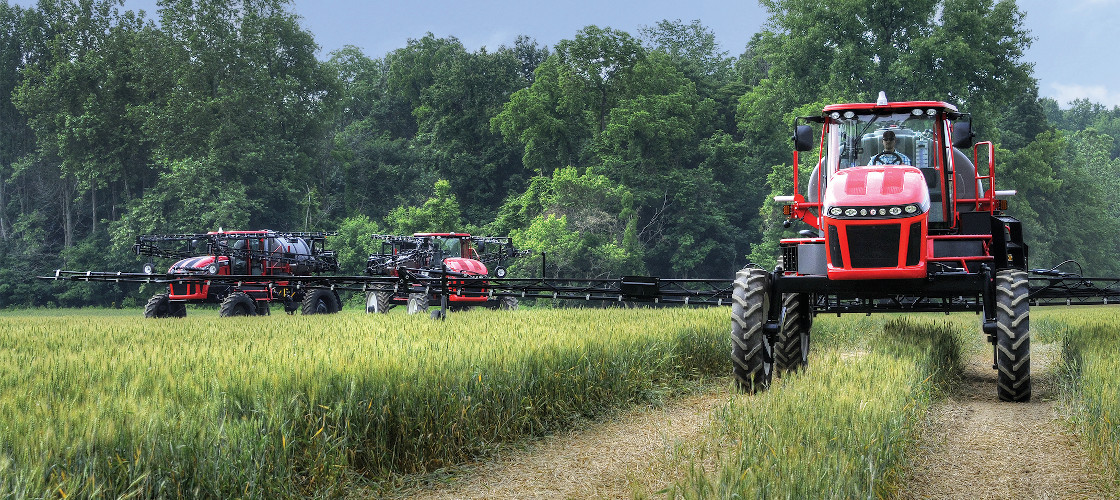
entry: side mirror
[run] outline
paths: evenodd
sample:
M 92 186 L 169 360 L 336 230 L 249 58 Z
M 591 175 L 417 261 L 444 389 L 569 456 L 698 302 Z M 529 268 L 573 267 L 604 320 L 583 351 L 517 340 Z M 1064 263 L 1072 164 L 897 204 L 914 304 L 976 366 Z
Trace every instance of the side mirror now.
M 809 151 L 813 149 L 814 144 L 812 127 L 808 125 L 799 125 L 795 127 L 795 132 L 793 138 L 795 151 Z
M 974 135 L 971 128 L 971 122 L 957 122 L 952 124 L 952 146 L 959 149 L 972 148 Z

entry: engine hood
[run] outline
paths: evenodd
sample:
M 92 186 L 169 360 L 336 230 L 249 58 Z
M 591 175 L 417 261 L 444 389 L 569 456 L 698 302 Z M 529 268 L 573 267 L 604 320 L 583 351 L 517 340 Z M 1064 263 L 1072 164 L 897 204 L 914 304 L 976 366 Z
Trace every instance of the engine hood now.
M 877 206 L 916 203 L 926 210 L 929 206 L 930 197 L 925 178 L 919 169 L 911 166 L 869 166 L 847 168 L 837 172 L 830 181 L 824 196 L 825 207 L 838 206 Z
M 477 260 L 466 258 L 460 258 L 446 258 L 443 263 L 447 266 L 448 270 L 465 274 L 484 276 L 489 272 L 484 264 Z
M 176 262 L 169 268 L 168 273 L 191 274 L 210 274 L 210 266 L 217 258 L 214 256 L 200 256 L 198 257 L 190 257 Z M 221 260 L 218 261 L 220 267 Z

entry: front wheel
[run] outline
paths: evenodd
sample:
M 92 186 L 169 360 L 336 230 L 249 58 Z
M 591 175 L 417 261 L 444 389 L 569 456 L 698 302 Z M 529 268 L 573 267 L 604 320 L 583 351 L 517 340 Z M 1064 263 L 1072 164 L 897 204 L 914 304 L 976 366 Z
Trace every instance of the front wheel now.
M 779 370 L 788 371 L 796 371 L 807 364 L 810 341 L 810 333 L 812 321 L 812 313 L 808 294 L 783 294 L 784 320 L 774 346 L 775 362 Z
M 145 307 L 144 316 L 147 318 L 162 318 L 173 317 L 173 306 L 167 293 L 163 293 L 154 295 L 150 298 Z M 183 310 L 185 316 L 185 306 Z
M 773 368 L 773 349 L 764 332 L 764 326 L 769 306 L 769 279 L 765 271 L 755 268 L 746 268 L 737 272 L 734 284 L 732 308 L 732 348 L 733 376 L 739 390 L 752 393 L 767 389 L 771 383 Z
M 246 316 L 254 316 L 257 312 L 257 307 L 254 300 L 247 294 L 243 292 L 235 292 L 226 297 L 221 304 L 219 311 L 219 317 Z
M 340 308 L 340 303 L 337 296 L 333 291 L 325 289 L 315 289 L 305 293 L 301 306 L 301 314 L 305 315 L 316 314 L 331 314 L 339 312 Z
M 392 294 L 385 292 L 379 292 L 369 291 L 366 296 L 366 313 L 387 313 L 393 304 L 391 302 Z
M 997 272 L 996 281 L 996 316 L 997 324 L 996 337 L 997 393 L 1000 401 L 1019 402 L 1028 402 L 1031 396 L 1028 285 L 1027 274 L 1019 270 L 1005 270 Z
M 519 302 L 516 297 L 508 296 L 503 296 L 498 299 L 496 309 L 501 310 L 513 311 L 518 309 Z
M 414 293 L 409 295 L 408 299 L 407 308 L 408 314 L 415 314 L 425 312 L 429 309 L 429 298 L 427 294 L 423 293 Z

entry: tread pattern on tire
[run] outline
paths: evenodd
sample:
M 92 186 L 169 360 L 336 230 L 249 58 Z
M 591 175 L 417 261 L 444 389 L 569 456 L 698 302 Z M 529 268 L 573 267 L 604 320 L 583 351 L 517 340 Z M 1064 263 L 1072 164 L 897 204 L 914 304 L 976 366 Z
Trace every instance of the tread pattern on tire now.
M 391 301 L 392 295 L 387 292 L 379 292 L 372 291 L 367 292 L 366 301 L 366 313 L 387 313 L 393 306 Z
M 301 314 L 305 315 L 316 314 L 331 314 L 339 312 L 340 308 L 340 302 L 338 296 L 334 291 L 326 289 L 316 289 L 305 292 L 301 307 Z M 324 306 L 321 309 L 320 305 Z
M 244 316 L 255 316 L 257 312 L 255 301 L 247 294 L 243 292 L 235 292 L 228 295 L 222 302 L 219 311 L 219 317 Z
M 163 318 L 172 316 L 173 309 L 169 299 L 169 295 L 165 293 L 153 295 L 146 304 L 144 314 L 146 318 Z
M 807 337 L 804 345 L 802 341 L 802 334 L 808 337 L 811 323 L 811 313 L 808 309 L 808 296 L 804 294 L 783 294 L 783 307 L 785 311 L 785 317 L 777 339 L 774 346 L 774 356 L 776 370 L 795 371 L 806 364 L 806 353 L 802 353 L 803 345 L 807 348 Z
M 414 293 L 409 295 L 408 302 L 408 314 L 414 314 L 421 313 L 427 311 L 429 307 L 429 296 L 424 293 Z
M 737 272 L 734 284 L 732 308 L 732 346 L 733 376 L 737 386 L 740 390 L 751 393 L 768 389 L 772 376 L 772 364 L 767 359 L 770 348 L 763 332 L 768 306 L 769 283 L 765 271 L 755 268 L 747 268 Z
M 499 298 L 499 303 L 497 309 L 501 310 L 512 311 L 517 310 L 519 303 L 516 297 L 507 296 L 503 296 Z
M 996 339 L 997 393 L 1000 401 L 1025 402 L 1030 400 L 1031 395 L 1028 281 L 1026 272 L 1019 270 L 1005 270 L 997 273 L 996 280 L 996 312 L 997 326 Z

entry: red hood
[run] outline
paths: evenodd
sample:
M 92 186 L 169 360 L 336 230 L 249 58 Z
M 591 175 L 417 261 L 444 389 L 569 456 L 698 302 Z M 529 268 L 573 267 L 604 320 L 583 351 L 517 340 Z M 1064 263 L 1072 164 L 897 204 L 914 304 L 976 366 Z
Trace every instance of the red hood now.
M 924 176 L 918 168 L 907 166 L 870 166 L 849 168 L 838 171 L 831 180 L 826 191 L 824 202 L 826 206 L 868 206 L 918 203 L 924 207 L 928 207 L 930 199 Z
M 183 259 L 173 264 L 168 271 L 168 273 L 198 273 L 200 272 L 209 273 L 208 267 L 215 261 L 216 256 L 199 256 Z M 226 260 L 224 257 L 219 260 L 219 265 Z
M 489 273 L 486 266 L 477 260 L 465 258 L 446 258 L 444 262 L 449 271 L 453 271 L 466 274 L 480 275 L 483 276 Z

